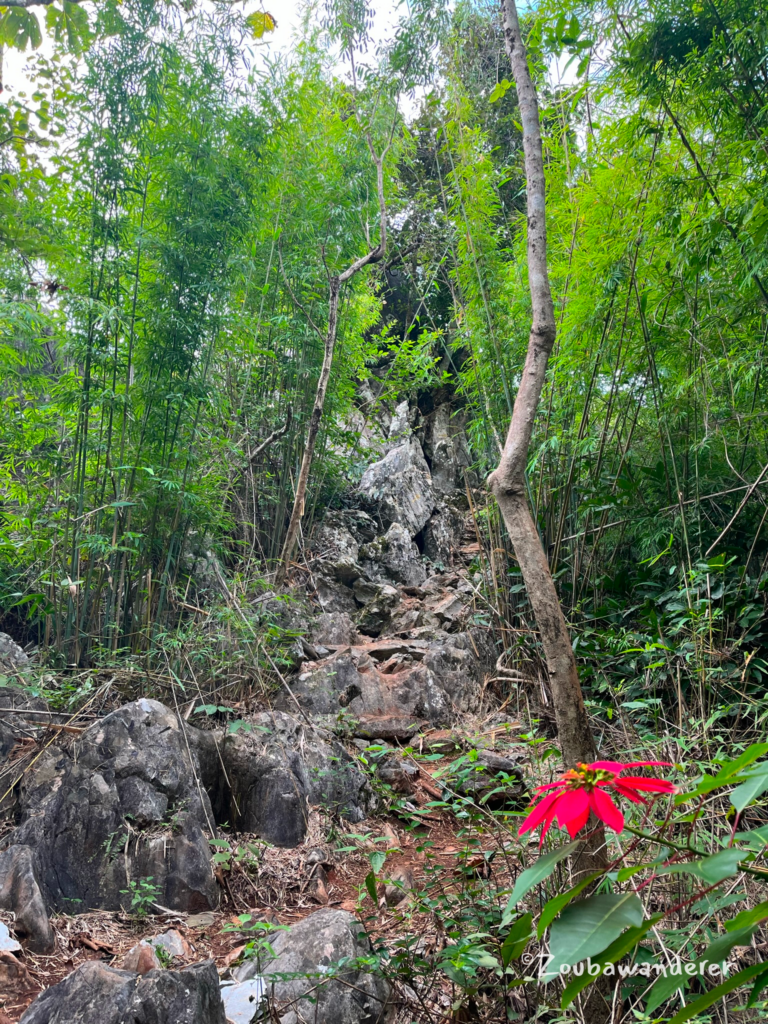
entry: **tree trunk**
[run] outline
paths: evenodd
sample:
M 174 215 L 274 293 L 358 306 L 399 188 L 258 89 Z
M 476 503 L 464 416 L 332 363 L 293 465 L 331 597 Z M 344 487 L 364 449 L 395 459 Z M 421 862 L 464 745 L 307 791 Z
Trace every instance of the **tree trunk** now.
M 560 744 L 566 767 L 596 760 L 596 749 L 589 725 L 568 630 L 547 560 L 528 505 L 524 478 L 530 442 L 556 332 L 555 316 L 547 268 L 545 205 L 545 179 L 537 95 L 528 65 L 525 46 L 522 39 L 515 0 L 501 0 L 505 43 L 516 85 L 522 123 L 527 191 L 527 260 L 532 309 L 532 323 L 524 368 L 499 466 L 487 481 L 498 503 L 516 555 L 538 627 L 549 676 Z
M 356 260 L 339 275 L 329 276 L 329 309 L 327 329 L 324 340 L 324 356 L 318 383 L 296 490 L 294 502 L 276 576 L 277 586 L 284 585 L 290 563 L 298 538 L 316 441 L 319 431 L 333 359 L 338 327 L 338 310 L 341 287 L 367 265 L 381 261 L 386 252 L 387 240 L 387 224 L 384 186 L 383 163 L 389 148 L 389 143 L 378 156 L 368 135 L 368 147 L 377 170 L 377 189 L 380 219 L 379 243 L 363 256 Z
M 337 275 L 329 280 L 329 314 L 324 346 L 324 355 L 308 430 L 306 443 L 296 488 L 294 504 L 285 539 L 277 579 L 279 585 L 284 582 L 290 560 L 296 545 L 299 530 L 303 514 L 308 483 L 316 441 L 319 431 L 332 364 L 337 332 L 340 280 Z

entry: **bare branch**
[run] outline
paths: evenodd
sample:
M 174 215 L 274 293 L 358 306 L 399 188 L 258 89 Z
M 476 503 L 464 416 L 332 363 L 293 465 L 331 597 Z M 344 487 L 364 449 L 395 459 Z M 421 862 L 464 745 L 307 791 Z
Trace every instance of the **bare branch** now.
M 285 424 L 271 433 L 253 452 L 249 454 L 249 459 L 251 463 L 269 447 L 274 442 L 285 435 L 290 428 L 292 420 L 292 408 L 288 405 Z

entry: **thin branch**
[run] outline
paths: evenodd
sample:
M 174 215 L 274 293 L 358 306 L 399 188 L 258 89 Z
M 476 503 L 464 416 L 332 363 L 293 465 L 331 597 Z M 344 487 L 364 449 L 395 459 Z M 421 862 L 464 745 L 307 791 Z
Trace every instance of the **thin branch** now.
M 292 408 L 288 405 L 285 424 L 271 433 L 253 452 L 249 454 L 249 459 L 251 463 L 269 447 L 274 442 L 285 435 L 290 428 L 292 420 Z

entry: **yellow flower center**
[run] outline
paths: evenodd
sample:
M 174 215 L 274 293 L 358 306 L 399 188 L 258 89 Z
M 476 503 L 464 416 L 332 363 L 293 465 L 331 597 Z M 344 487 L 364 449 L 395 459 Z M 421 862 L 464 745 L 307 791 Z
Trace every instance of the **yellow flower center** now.
M 616 777 L 616 773 L 606 769 L 591 769 L 586 764 L 580 763 L 576 769 L 570 769 L 562 776 L 562 780 L 568 783 L 569 788 L 573 789 L 584 788 L 591 791 L 598 783 L 611 781 Z

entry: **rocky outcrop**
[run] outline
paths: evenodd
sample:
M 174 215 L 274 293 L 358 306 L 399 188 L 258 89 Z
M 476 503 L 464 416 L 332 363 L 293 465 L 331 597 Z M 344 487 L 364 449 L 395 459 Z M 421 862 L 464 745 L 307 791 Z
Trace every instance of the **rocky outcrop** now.
M 33 851 L 27 846 L 13 845 L 0 853 L 0 908 L 14 913 L 14 930 L 17 937 L 34 953 L 50 953 L 54 947 L 55 940 L 35 873 Z
M 437 725 L 450 723 L 460 713 L 475 710 L 479 703 L 482 680 L 492 652 L 487 650 L 482 635 L 472 636 L 467 633 L 452 635 L 444 634 L 422 640 L 386 640 L 350 647 L 319 662 L 306 664 L 292 684 L 294 694 L 305 709 L 313 714 L 337 716 L 344 711 L 353 720 L 380 716 L 421 720 Z
M 210 863 L 208 836 L 213 834 L 214 822 L 210 801 L 199 783 L 200 771 L 175 715 L 155 700 L 142 699 L 123 707 L 86 729 L 76 740 L 46 748 L 23 781 L 20 799 L 23 820 L 13 835 L 13 843 L 33 847 L 38 881 L 47 905 L 62 910 L 101 908 L 119 909 L 132 880 L 151 878 L 163 906 L 192 912 L 217 905 L 218 894 Z
M 412 538 L 417 535 L 426 524 L 435 506 L 435 499 L 430 471 L 418 440 L 412 436 L 390 450 L 381 461 L 374 463 L 366 469 L 359 486 L 360 494 L 367 500 L 375 504 L 385 524 L 400 523 Z
M 142 976 L 132 972 L 113 969 L 95 961 L 88 961 L 58 984 L 47 989 L 34 1001 L 21 1018 L 21 1024 L 138 1024 L 227 1024 L 215 963 L 208 961 L 180 970 L 152 970 Z
M 258 966 L 252 961 L 236 972 L 237 981 L 243 982 L 254 976 L 259 968 L 264 980 L 272 1017 L 280 1020 L 282 1024 L 298 1024 L 303 1021 L 332 1022 L 336 1024 L 378 1024 L 390 1018 L 390 988 L 386 981 L 367 972 L 356 964 L 357 959 L 370 954 L 370 944 L 362 924 L 349 912 L 328 909 L 316 912 L 270 940 L 274 955 Z

